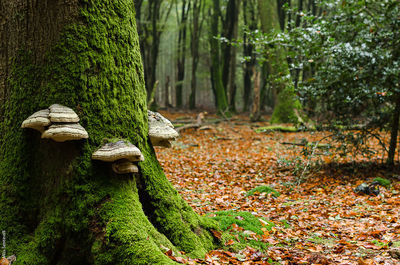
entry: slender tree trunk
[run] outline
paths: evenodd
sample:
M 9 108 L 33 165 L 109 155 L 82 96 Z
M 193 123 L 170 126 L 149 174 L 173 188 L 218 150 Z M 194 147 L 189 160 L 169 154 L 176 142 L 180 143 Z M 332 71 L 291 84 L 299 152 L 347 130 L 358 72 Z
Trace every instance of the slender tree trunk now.
M 165 87 L 164 85 L 165 95 L 165 107 L 169 108 L 170 106 L 171 108 L 171 104 L 169 98 L 170 100 L 170 78 L 168 75 L 166 78 Z
M 146 92 L 132 0 L 59 1 L 14 0 L 0 2 L 0 12 L 7 15 L 0 25 L 0 69 L 8 69 L 7 73 L 0 76 L 0 95 L 6 95 L 0 126 L 0 230 L 7 232 L 7 253 L 16 254 L 18 264 L 67 264 L 72 265 L 101 264 L 175 264 L 164 253 L 166 248 L 183 251 L 195 256 L 204 256 L 207 250 L 213 247 L 213 238 L 207 229 L 215 225 L 209 220 L 198 216 L 182 199 L 166 178 L 158 162 L 148 136 Z M 89 132 L 89 139 L 60 143 L 40 138 L 40 132 L 20 128 L 22 121 L 33 113 L 55 103 L 71 107 L 80 116 L 80 124 Z M 130 174 L 118 175 L 112 172 L 108 163 L 91 161 L 91 155 L 105 140 L 117 138 L 126 139 L 136 145 L 145 157 L 144 161 L 139 163 L 139 173 L 135 176 Z
M 190 2 L 183 0 L 181 4 L 181 18 L 178 24 L 179 31 L 178 44 L 177 72 L 176 95 L 176 107 L 180 109 L 183 105 L 183 85 L 185 74 L 185 64 L 186 46 L 187 24 L 187 19 L 190 8 Z
M 230 109 L 232 112 L 236 112 L 236 110 L 235 101 L 237 88 L 236 83 L 236 64 L 237 50 L 236 46 L 231 46 L 231 55 L 229 71 L 228 86 L 227 86 L 229 93 L 229 103 Z M 239 15 L 241 2 L 240 0 L 236 0 L 235 5 L 235 10 L 232 23 L 233 25 L 232 35 L 231 40 L 233 41 L 237 39 L 238 37 L 238 31 Z
M 255 66 L 254 69 L 253 77 L 254 85 L 254 93 L 252 109 L 250 117 L 250 119 L 252 122 L 259 121 L 261 117 L 260 106 L 260 81 L 260 72 L 255 69 Z
M 398 132 L 399 128 L 400 108 L 400 94 L 396 96 L 395 108 L 393 112 L 393 115 L 391 127 L 391 134 L 387 164 L 389 165 L 393 165 L 394 163 L 395 152 L 397 147 Z
M 213 87 L 216 102 L 217 110 L 220 114 L 226 115 L 230 115 L 226 91 L 224 85 L 223 85 L 221 64 L 220 51 L 220 45 L 219 40 L 215 38 L 218 35 L 219 23 L 220 4 L 219 0 L 213 0 L 213 5 L 211 18 L 210 33 L 210 43 L 211 63 L 211 67 Z
M 274 105 L 274 110 L 270 122 L 273 123 L 297 123 L 304 118 L 299 119 L 298 113 L 301 109 L 301 105 L 295 94 L 293 83 L 290 77 L 290 71 L 286 60 L 285 51 L 279 47 L 274 47 L 274 50 L 270 51 L 267 59 L 268 61 L 270 71 L 269 75 L 270 79 L 269 82 L 277 92 L 277 101 Z M 265 34 L 273 30 L 280 30 L 277 11 L 276 0 L 258 0 L 258 6 L 262 29 Z
M 251 79 L 252 74 L 252 70 L 255 66 L 256 60 L 254 53 L 254 45 L 250 41 L 245 31 L 243 38 L 244 39 L 243 52 L 244 56 L 248 59 L 244 65 L 244 75 L 243 80 L 244 84 L 243 103 L 244 101 L 243 112 L 249 111 L 251 102 L 251 94 L 253 85 Z M 257 29 L 256 6 L 255 2 L 253 0 L 249 1 L 243 1 L 243 19 L 245 26 L 246 24 L 251 32 Z
M 222 43 L 222 76 L 223 84 L 226 89 L 227 96 L 229 100 L 230 111 L 235 111 L 234 102 L 236 87 L 235 81 L 236 59 L 236 48 L 229 43 Z M 237 31 L 239 16 L 240 4 L 240 0 L 229 0 L 227 4 L 227 8 L 223 25 L 223 36 L 230 42 L 237 38 Z
M 189 106 L 192 110 L 196 108 L 196 101 L 197 79 L 197 70 L 199 59 L 199 45 L 201 33 L 202 26 L 204 19 L 204 14 L 202 17 L 202 12 L 204 5 L 204 0 L 194 0 L 193 5 L 192 12 L 191 45 L 192 62 L 191 83 L 191 91 L 189 99 Z

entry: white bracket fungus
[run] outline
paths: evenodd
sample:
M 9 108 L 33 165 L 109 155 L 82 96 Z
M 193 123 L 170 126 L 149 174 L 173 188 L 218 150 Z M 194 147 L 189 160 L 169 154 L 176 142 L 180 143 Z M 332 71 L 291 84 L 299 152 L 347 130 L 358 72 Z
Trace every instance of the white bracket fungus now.
M 99 160 L 107 162 L 113 162 L 117 160 L 124 159 L 134 162 L 139 161 L 143 161 L 144 158 L 140 150 L 134 145 L 129 142 L 123 141 L 122 140 L 114 143 L 108 143 L 104 145 L 99 149 L 92 154 L 92 160 Z
M 143 161 L 144 157 L 139 149 L 134 145 L 129 142 L 120 140 L 114 143 L 107 143 L 97 150 L 92 154 L 92 160 L 99 160 L 107 162 L 113 162 L 112 167 L 113 171 L 118 174 L 136 173 L 139 171 L 137 166 L 133 162 Z
M 124 159 L 122 160 L 118 160 L 113 163 L 112 166 L 113 171 L 118 174 L 136 173 L 139 172 L 137 165 L 133 164 L 131 161 Z
M 49 115 L 50 119 L 51 122 L 66 123 L 75 123 L 79 122 L 79 118 L 77 114 L 70 108 L 59 104 L 54 104 L 49 107 L 50 111 Z
M 41 138 L 49 138 L 55 140 L 53 141 L 61 142 L 73 140 L 87 139 L 89 137 L 87 132 L 80 124 L 76 123 L 67 123 L 63 124 L 54 124 L 49 127 L 44 133 L 43 131 Z
M 174 127 L 171 122 L 160 114 L 156 112 L 148 111 L 149 131 L 149 136 L 152 144 L 155 146 L 171 147 L 170 141 L 174 141 L 179 136 L 178 132 L 174 130 Z
M 23 121 L 21 128 L 29 128 L 37 130 L 41 132 L 43 132 L 45 127 L 50 125 L 51 123 L 50 119 L 49 118 L 49 109 L 45 109 L 36 112 Z
M 87 132 L 79 123 L 79 118 L 77 114 L 70 108 L 59 104 L 53 104 L 47 109 L 36 112 L 30 116 L 22 123 L 21 128 L 30 128 L 35 129 L 43 133 L 42 134 L 41 138 L 49 138 L 55 140 L 53 141 L 62 142 L 72 140 L 86 139 L 89 137 Z

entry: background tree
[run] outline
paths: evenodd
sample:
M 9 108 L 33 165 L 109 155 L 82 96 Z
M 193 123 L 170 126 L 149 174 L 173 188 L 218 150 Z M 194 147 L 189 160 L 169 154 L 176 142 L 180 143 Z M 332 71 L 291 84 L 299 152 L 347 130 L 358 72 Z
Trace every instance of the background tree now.
M 219 30 L 221 11 L 220 0 L 213 0 L 212 7 L 210 17 L 210 33 L 209 39 L 210 43 L 211 65 L 211 73 L 212 87 L 218 112 L 224 115 L 229 114 L 229 108 L 227 96 L 226 89 L 223 82 L 223 77 L 221 61 L 222 61 L 221 57 L 220 48 L 221 45 L 218 37 L 219 35 Z
M 141 51 L 143 62 L 144 72 L 148 101 L 153 100 L 156 87 L 156 67 L 158 59 L 160 42 L 161 36 L 165 29 L 166 24 L 173 6 L 171 2 L 159 0 L 134 0 L 136 11 L 137 9 L 136 15 Z
M 268 80 L 273 95 L 277 95 L 274 101 L 274 110 L 270 121 L 273 123 L 284 123 L 286 122 L 299 123 L 299 110 L 301 109 L 301 105 L 294 92 L 294 88 L 286 58 L 285 50 L 277 46 L 272 49 L 268 46 L 264 46 L 266 49 L 266 61 L 268 72 Z M 279 32 L 280 28 L 278 15 L 277 2 L 276 0 L 270 0 L 266 1 L 262 0 L 258 0 L 258 5 L 262 31 L 265 33 Z
M 183 102 L 183 96 L 182 92 L 185 75 L 186 50 L 187 40 L 187 24 L 189 13 L 191 6 L 191 2 L 186 0 L 181 0 L 180 7 L 181 11 L 178 13 L 178 7 L 179 5 L 177 1 L 176 5 L 176 9 L 178 30 L 179 34 L 178 39 L 177 64 L 177 72 L 176 93 L 176 107 L 181 109 Z
M 2 213 L 0 220 L 0 229 L 7 232 L 7 251 L 17 255 L 18 264 L 175 264 L 163 253 L 165 248 L 184 251 L 190 255 L 201 256 L 213 246 L 213 238 L 207 230 L 214 224 L 197 215 L 181 198 L 165 177 L 148 138 L 146 93 L 132 0 L 60 1 L 1 1 L 1 13 L 7 15 L 0 25 L 0 67 L 7 70 L 0 78 L 0 91 L 4 98 L 0 119 L 0 206 Z M 32 113 L 57 102 L 71 107 L 80 115 L 80 122 L 89 133 L 89 140 L 60 143 L 42 139 L 37 131 L 20 129 L 22 121 Z M 143 153 L 145 160 L 139 163 L 139 174 L 135 177 L 131 175 L 118 176 L 112 173 L 107 164 L 92 162 L 91 155 L 105 140 L 117 138 L 126 139 L 136 145 Z
M 255 67 L 256 63 L 255 47 L 249 33 L 255 31 L 258 27 L 258 18 L 256 10 L 257 5 L 255 0 L 251 0 L 247 1 L 243 1 L 243 24 L 245 25 L 245 29 L 243 33 L 243 55 L 244 59 L 243 68 L 244 73 L 243 80 L 243 112 L 249 111 L 250 107 L 251 100 L 252 84 L 251 78 L 253 69 Z
M 225 14 L 225 18 L 222 22 L 223 28 L 222 37 L 225 41 L 221 43 L 222 57 L 222 80 L 228 96 L 229 107 L 231 111 L 235 112 L 236 110 L 235 106 L 236 86 L 236 63 L 237 51 L 236 46 L 229 44 L 237 40 L 238 33 L 239 13 L 241 5 L 241 0 L 229 0 L 227 4 Z
M 190 22 L 191 28 L 190 33 L 191 35 L 190 46 L 192 58 L 191 84 L 191 89 L 189 101 L 189 105 L 190 109 L 195 109 L 196 105 L 197 78 L 197 71 L 199 60 L 199 49 L 200 37 L 202 33 L 202 28 L 204 21 L 204 12 L 205 0 L 194 0 L 193 3 L 191 15 L 191 24 Z

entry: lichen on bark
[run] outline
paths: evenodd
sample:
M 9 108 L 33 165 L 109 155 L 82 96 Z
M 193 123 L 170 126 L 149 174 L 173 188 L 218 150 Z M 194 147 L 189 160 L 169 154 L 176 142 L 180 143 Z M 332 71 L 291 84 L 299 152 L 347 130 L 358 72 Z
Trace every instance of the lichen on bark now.
M 165 249 L 180 250 L 194 256 L 202 256 L 215 245 L 214 239 L 208 230 L 216 225 L 211 221 L 197 215 L 179 195 L 166 178 L 158 162 L 148 137 L 146 95 L 132 0 L 77 0 L 78 14 L 72 22 L 65 25 L 58 36 L 45 52 L 42 60 L 37 60 L 37 50 L 19 47 L 18 53 L 12 59 L 12 65 L 7 84 L 9 95 L 4 106 L 4 116 L 0 125 L 0 206 L 2 213 L 0 220 L 0 229 L 7 232 L 7 251 L 17 255 L 18 264 L 174 264 L 163 253 Z M 80 123 L 89 132 L 89 140 L 61 143 L 40 139 L 39 132 L 20 129 L 21 122 L 35 111 L 46 108 L 55 102 L 73 108 L 81 119 Z M 115 176 L 108 164 L 91 160 L 91 155 L 104 139 L 123 138 L 138 146 L 146 160 L 139 163 L 140 174 L 136 177 L 129 175 Z

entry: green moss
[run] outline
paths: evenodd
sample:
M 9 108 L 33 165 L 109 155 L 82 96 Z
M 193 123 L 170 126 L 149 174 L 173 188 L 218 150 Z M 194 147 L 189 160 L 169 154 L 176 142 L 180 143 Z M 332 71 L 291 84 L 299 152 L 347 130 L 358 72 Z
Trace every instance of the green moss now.
M 296 110 L 301 110 L 301 105 L 295 94 L 292 86 L 286 86 L 283 90 L 279 92 L 277 105 L 274 108 L 274 110 L 269 123 L 275 124 L 273 123 L 291 123 L 298 124 L 299 122 L 298 115 L 296 114 Z
M 213 237 L 207 231 L 212 228 L 217 229 L 217 224 L 210 219 L 198 216 L 193 210 L 178 194 L 169 181 L 165 178 L 160 178 L 159 175 L 163 171 L 156 160 L 153 149 L 146 149 L 144 155 L 151 158 L 140 163 L 141 165 L 157 165 L 157 167 L 151 166 L 145 166 L 141 167 L 143 176 L 142 181 L 143 189 L 140 195 L 144 206 L 144 209 L 151 221 L 162 233 L 167 235 L 171 242 L 182 250 L 186 252 L 191 256 L 195 257 L 204 256 L 208 250 L 212 249 L 215 242 Z
M 385 187 L 389 187 L 391 183 L 391 181 L 387 179 L 379 177 L 373 179 L 374 182 L 378 182 L 381 185 Z
M 270 125 L 272 126 L 260 127 L 255 129 L 255 130 L 257 133 L 266 132 L 276 131 L 287 132 L 298 132 L 299 130 L 295 127 L 291 126 L 277 125 Z
M 274 197 L 279 197 L 280 195 L 281 194 L 274 189 L 268 186 L 259 186 L 255 188 L 254 188 L 246 193 L 246 196 L 251 196 L 255 194 L 256 193 L 268 193 L 266 194 L 272 193 Z
M 219 222 L 219 227 L 223 232 L 230 228 L 234 223 L 245 230 L 248 230 L 258 234 L 259 235 L 263 234 L 262 228 L 267 228 L 265 229 L 270 230 L 275 225 L 271 222 L 269 222 L 263 218 L 256 217 L 249 212 L 222 211 L 220 212 L 214 212 L 215 216 L 211 218 Z M 265 227 L 265 223 L 269 224 Z M 260 220 L 261 219 L 265 222 L 261 222 Z
M 163 253 L 165 247 L 175 250 L 182 250 L 194 256 L 200 256 L 213 247 L 215 242 L 208 229 L 217 226 L 211 220 L 200 217 L 186 204 L 165 177 L 148 139 L 146 95 L 132 0 L 80 1 L 80 14 L 76 23 L 65 26 L 58 40 L 46 54 L 43 62 L 37 64 L 31 51 L 21 51 L 13 61 L 10 79 L 10 98 L 4 106 L 5 116 L 0 126 L 0 206 L 2 213 L 0 220 L 0 229 L 8 233 L 7 252 L 17 255 L 19 264 L 174 264 Z M 57 103 L 72 107 L 81 118 L 80 123 L 89 133 L 89 140 L 58 143 L 48 140 L 41 140 L 39 132 L 19 128 L 22 122 L 31 113 Z M 141 174 L 136 181 L 132 175 L 114 175 L 109 164 L 91 160 L 91 154 L 107 139 L 127 139 L 142 150 L 146 160 L 138 164 Z
M 225 247 L 233 251 L 237 251 L 243 249 L 249 245 L 255 248 L 262 250 L 266 250 L 269 245 L 268 243 L 262 241 L 260 236 L 264 234 L 264 230 L 270 231 L 274 225 L 273 223 L 268 221 L 263 218 L 256 217 L 249 212 L 222 211 L 213 213 L 215 216 L 211 218 L 219 222 L 219 229 L 223 231 L 222 236 L 222 242 Z M 233 227 L 234 223 L 238 228 Z M 257 235 L 254 237 L 253 233 Z

